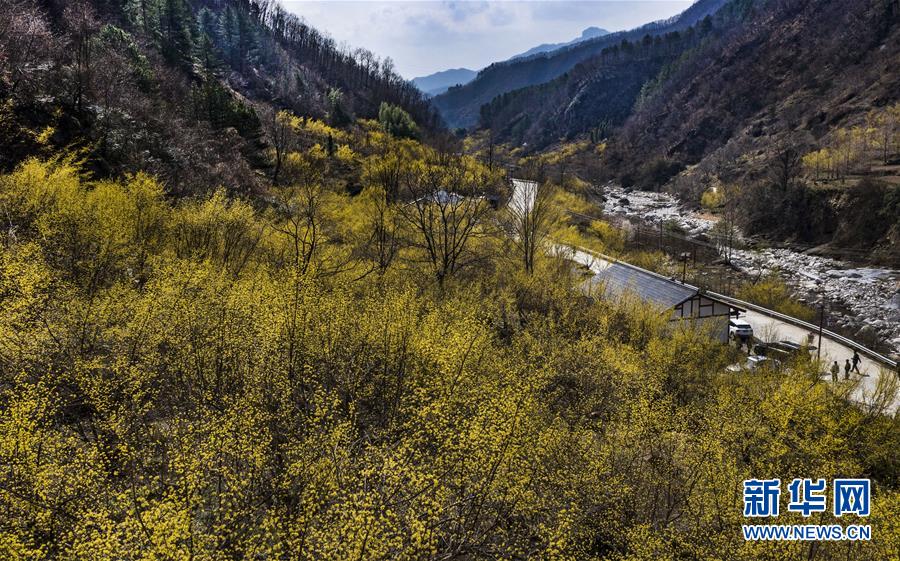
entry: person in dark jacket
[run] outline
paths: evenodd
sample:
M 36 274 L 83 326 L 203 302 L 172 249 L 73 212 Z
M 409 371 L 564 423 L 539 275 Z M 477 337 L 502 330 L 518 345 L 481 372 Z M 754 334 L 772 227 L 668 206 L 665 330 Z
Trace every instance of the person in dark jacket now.
M 851 364 L 849 359 L 847 359 L 844 366 L 845 376 L 844 380 L 849 380 L 850 378 Z
M 855 349 L 854 352 L 852 359 L 852 369 L 857 373 L 861 373 L 858 366 L 861 361 L 861 359 L 857 351 Z

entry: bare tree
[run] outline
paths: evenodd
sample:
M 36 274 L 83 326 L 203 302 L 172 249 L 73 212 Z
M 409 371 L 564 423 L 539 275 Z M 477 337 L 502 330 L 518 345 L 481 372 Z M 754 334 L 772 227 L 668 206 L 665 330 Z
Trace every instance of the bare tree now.
M 85 99 L 91 95 L 94 79 L 94 58 L 95 45 L 94 36 L 100 28 L 99 24 L 92 6 L 84 0 L 79 0 L 67 6 L 64 13 L 64 19 L 68 23 L 73 59 L 72 101 L 77 112 L 81 112 L 84 108 Z
M 774 155 L 771 161 L 770 174 L 773 183 L 784 193 L 800 176 L 802 172 L 802 154 L 790 143 L 785 143 L 776 147 Z
M 439 131 L 432 134 L 429 140 L 429 144 L 433 147 L 441 164 L 449 163 L 453 157 L 462 152 L 462 141 L 455 135 L 448 131 Z
M 370 194 L 371 198 L 368 207 L 371 233 L 364 250 L 370 260 L 375 263 L 376 270 L 382 274 L 386 272 L 396 256 L 399 249 L 399 242 L 400 218 L 388 199 L 386 192 L 381 189 L 376 189 Z
M 266 120 L 266 131 L 273 146 L 274 150 L 274 167 L 272 177 L 272 184 L 277 186 L 287 156 L 296 146 L 296 136 L 294 129 L 297 118 L 287 111 L 279 111 L 271 110 L 268 114 Z
M 415 233 L 410 244 L 422 250 L 439 285 L 443 287 L 447 279 L 478 259 L 471 249 L 472 242 L 483 234 L 481 227 L 492 208 L 483 196 L 488 179 L 463 158 L 455 158 L 446 166 L 430 166 L 423 170 L 408 173 L 405 179 L 405 187 L 413 200 L 398 207 L 399 212 Z
M 722 194 L 724 200 L 721 218 L 714 226 L 711 232 L 715 240 L 719 253 L 725 258 L 727 262 L 731 263 L 734 249 L 739 237 L 739 230 L 737 222 L 739 215 L 740 189 L 737 185 L 725 184 L 718 188 Z
M 322 239 L 321 194 L 321 186 L 317 183 L 308 182 L 282 191 L 277 195 L 282 221 L 274 227 L 275 231 L 283 235 L 287 238 L 291 259 L 291 266 L 298 277 L 306 274 L 316 258 Z
M 134 76 L 123 49 L 119 49 L 120 45 L 114 43 L 104 47 L 99 55 L 94 75 L 96 79 L 95 83 L 96 101 L 101 109 L 98 119 L 101 149 L 106 150 L 111 131 L 120 123 L 123 115 L 122 106 L 128 104 L 127 100 L 137 97 L 132 95 L 136 87 Z
M 542 243 L 549 233 L 549 228 L 553 221 L 555 216 L 552 200 L 553 193 L 551 184 L 547 182 L 513 180 L 513 195 L 505 210 L 504 223 L 505 228 L 523 261 L 523 266 L 529 274 L 533 273 L 537 257 Z
M 54 43 L 48 24 L 32 0 L 10 0 L 0 11 L 0 88 L 6 85 L 6 93 L 11 96 L 15 95 L 20 85 L 31 81 L 36 74 L 38 64 L 41 59 L 50 56 Z

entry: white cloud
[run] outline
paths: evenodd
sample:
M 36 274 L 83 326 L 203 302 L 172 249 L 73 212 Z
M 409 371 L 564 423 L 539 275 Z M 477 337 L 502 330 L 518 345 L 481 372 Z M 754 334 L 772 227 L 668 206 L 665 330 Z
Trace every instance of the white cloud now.
M 492 62 L 506 59 L 541 43 L 569 41 L 590 25 L 613 30 L 628 29 L 653 20 L 665 18 L 684 10 L 691 4 L 690 0 L 438 0 L 295 0 L 285 2 L 285 6 L 337 40 L 368 49 L 383 57 L 392 56 L 399 72 L 409 78 L 449 68 L 464 67 L 478 69 Z

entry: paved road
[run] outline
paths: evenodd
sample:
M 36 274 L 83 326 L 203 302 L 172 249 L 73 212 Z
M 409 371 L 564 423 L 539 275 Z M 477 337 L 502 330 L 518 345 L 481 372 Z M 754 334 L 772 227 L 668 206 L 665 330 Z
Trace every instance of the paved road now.
M 887 412 L 896 413 L 900 408 L 900 393 L 897 373 L 889 371 L 864 355 L 860 355 L 862 360 L 859 366 L 860 374 L 852 373 L 851 380 L 856 383 L 852 398 L 862 404 L 870 404 L 874 402 L 881 387 L 887 387 L 893 394 L 893 398 L 887 408 Z M 809 330 L 756 311 L 748 311 L 743 316 L 753 327 L 755 337 L 765 342 L 788 340 L 798 343 L 806 342 L 810 334 Z M 839 377 L 841 384 L 844 380 L 844 361 L 853 357 L 853 349 L 839 341 L 825 336 L 821 343 L 822 351 L 823 373 L 822 380 L 831 384 L 831 376 L 828 370 L 833 362 L 838 361 L 841 371 Z M 592 253 L 560 245 L 553 245 L 551 251 L 564 256 L 586 267 L 596 274 L 612 264 Z M 513 192 L 510 205 L 515 211 L 527 210 L 532 204 L 537 185 L 533 182 L 513 179 Z M 814 341 L 815 346 L 819 344 L 817 335 Z
M 755 336 L 764 341 L 774 341 L 787 340 L 799 343 L 805 342 L 809 336 L 813 334 L 813 344 L 818 346 L 818 334 L 809 330 L 754 311 L 748 311 L 742 316 L 753 327 Z M 851 371 L 851 380 L 858 383 L 853 398 L 862 403 L 871 403 L 878 389 L 881 378 L 885 376 L 885 382 L 897 380 L 897 375 L 860 353 L 861 362 L 859 366 L 860 374 Z M 830 368 L 834 361 L 838 362 L 840 369 L 839 380 L 844 381 L 844 367 L 846 359 L 852 359 L 853 349 L 836 340 L 830 339 L 827 335 L 822 338 L 821 349 L 823 371 L 828 373 L 821 378 L 831 383 Z M 896 412 L 900 407 L 900 396 L 895 390 L 894 400 L 889 407 L 889 411 Z
M 748 311 L 741 316 L 749 322 L 754 330 L 755 337 L 766 342 L 789 340 L 798 343 L 806 342 L 810 334 L 810 330 L 791 324 L 759 312 Z M 860 374 L 851 373 L 851 380 L 857 384 L 853 394 L 853 399 L 862 404 L 872 404 L 877 393 L 883 377 L 887 383 L 896 383 L 897 379 L 896 373 L 889 371 L 864 355 L 860 355 L 862 360 L 860 364 Z M 823 372 L 822 380 L 831 384 L 829 367 L 837 359 L 841 369 L 839 378 L 842 384 L 844 379 L 844 364 L 846 359 L 851 359 L 854 351 L 839 341 L 831 339 L 825 335 L 822 340 L 822 350 Z M 553 250 L 597 273 L 610 266 L 610 262 L 588 252 L 557 245 Z M 894 398 L 886 410 L 890 413 L 896 413 L 900 408 L 900 392 L 893 386 Z M 817 332 L 813 344 L 818 346 Z

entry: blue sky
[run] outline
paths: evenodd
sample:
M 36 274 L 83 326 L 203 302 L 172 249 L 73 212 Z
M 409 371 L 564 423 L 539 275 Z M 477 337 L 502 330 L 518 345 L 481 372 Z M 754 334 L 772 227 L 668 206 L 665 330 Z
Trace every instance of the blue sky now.
M 392 0 L 286 0 L 285 6 L 340 42 L 345 41 L 354 47 L 364 47 L 383 57 L 391 57 L 400 73 L 408 79 L 448 68 L 468 67 L 476 70 L 494 61 L 503 60 L 539 44 L 565 42 L 579 36 L 585 27 L 596 26 L 613 31 L 632 28 L 648 22 L 669 17 L 682 11 L 692 4 L 691 0 Z

